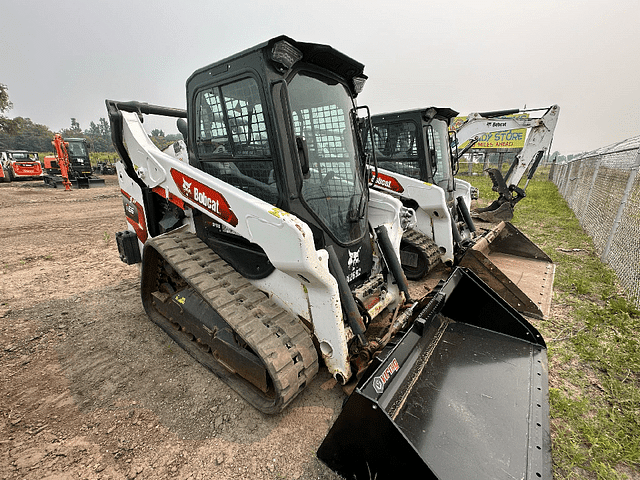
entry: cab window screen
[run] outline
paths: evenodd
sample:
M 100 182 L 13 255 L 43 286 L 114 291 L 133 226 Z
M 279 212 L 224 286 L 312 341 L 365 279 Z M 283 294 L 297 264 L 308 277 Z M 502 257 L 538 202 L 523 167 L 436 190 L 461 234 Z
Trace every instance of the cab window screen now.
M 257 83 L 254 79 L 248 78 L 226 85 L 212 87 L 199 92 L 196 99 L 197 119 L 199 127 L 196 143 L 197 154 L 204 171 L 270 203 L 276 203 L 278 195 L 264 113 Z
M 308 148 L 309 171 L 304 177 L 301 193 L 306 208 L 314 214 L 338 243 L 345 245 L 361 239 L 367 232 L 364 212 L 366 207 L 366 192 L 364 188 L 363 167 L 357 151 L 351 115 L 354 107 L 348 92 L 342 84 L 330 81 L 301 71 L 292 79 L 288 88 L 295 136 L 305 138 Z
M 400 122 L 402 123 L 379 124 L 374 126 L 373 130 L 374 144 L 375 152 L 379 167 L 394 172 L 417 178 L 419 178 L 420 170 L 418 158 L 418 144 L 416 136 L 417 129 L 413 122 Z M 369 141 L 369 136 L 367 136 L 367 144 Z M 366 148 L 370 148 L 369 143 Z

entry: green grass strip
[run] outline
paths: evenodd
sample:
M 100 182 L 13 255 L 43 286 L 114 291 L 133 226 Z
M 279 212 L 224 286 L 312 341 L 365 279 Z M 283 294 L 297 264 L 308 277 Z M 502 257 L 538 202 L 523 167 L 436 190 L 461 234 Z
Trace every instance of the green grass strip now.
M 550 370 L 550 399 L 554 479 L 611 479 L 640 478 L 640 313 L 621 288 L 614 272 L 600 261 L 590 237 L 584 232 L 575 216 L 552 182 L 543 173 L 529 183 L 527 197 L 517 204 L 512 222 L 556 262 L 556 276 L 554 286 L 554 305 L 550 319 L 535 323 L 547 341 Z M 497 197 L 487 176 L 462 177 L 480 189 L 480 204 L 485 205 Z

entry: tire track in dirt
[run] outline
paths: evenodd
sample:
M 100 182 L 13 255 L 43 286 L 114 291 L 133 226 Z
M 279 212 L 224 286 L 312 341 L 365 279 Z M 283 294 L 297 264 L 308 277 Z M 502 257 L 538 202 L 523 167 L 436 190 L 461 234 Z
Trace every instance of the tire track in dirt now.
M 325 369 L 282 415 L 266 416 L 246 405 L 240 397 L 177 346 L 147 318 L 140 301 L 138 268 L 120 263 L 113 239 L 116 231 L 126 228 L 116 178 L 107 178 L 107 188 L 68 192 L 21 185 L 2 186 L 0 204 L 9 206 L 10 218 L 0 218 L 0 247 L 14 251 L 15 259 L 3 259 L 0 278 L 0 407 L 0 478 L 40 479 L 49 478 L 123 479 L 294 478 L 305 480 L 340 478 L 319 462 L 314 453 L 339 412 L 345 396 Z

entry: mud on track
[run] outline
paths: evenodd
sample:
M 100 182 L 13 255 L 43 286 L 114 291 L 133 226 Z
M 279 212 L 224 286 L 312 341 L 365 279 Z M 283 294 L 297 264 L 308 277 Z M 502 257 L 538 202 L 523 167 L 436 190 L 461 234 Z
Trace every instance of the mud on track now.
M 315 457 L 316 450 L 341 409 L 345 394 L 323 370 L 309 387 L 282 415 L 267 416 L 258 412 L 172 342 L 167 335 L 147 319 L 139 299 L 138 268 L 119 262 L 114 233 L 125 228 L 121 197 L 115 176 L 105 176 L 107 187 L 69 191 L 46 188 L 39 182 L 17 182 L 0 186 L 0 478 L 14 479 L 162 479 L 166 478 L 195 479 L 333 479 L 338 478 Z

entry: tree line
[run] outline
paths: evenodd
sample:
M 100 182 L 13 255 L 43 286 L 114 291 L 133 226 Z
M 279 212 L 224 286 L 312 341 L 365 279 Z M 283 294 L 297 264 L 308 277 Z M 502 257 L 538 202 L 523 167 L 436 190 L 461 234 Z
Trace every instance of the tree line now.
M 9 118 L 4 114 L 14 107 L 9 98 L 7 86 L 0 82 L 0 151 L 7 150 L 25 150 L 39 152 L 51 152 L 53 148 L 51 143 L 54 137 L 54 133 L 47 126 L 35 123 L 29 118 L 19 117 Z M 71 118 L 71 126 L 59 132 L 63 138 L 86 138 L 90 145 L 91 150 L 95 152 L 115 152 L 111 139 L 111 130 L 110 123 L 104 118 L 100 118 L 97 123 L 91 120 L 89 128 L 83 130 L 76 118 Z M 163 149 L 177 140 L 182 139 L 180 134 L 166 136 L 162 130 L 154 129 L 151 133 L 150 138 L 158 148 Z

